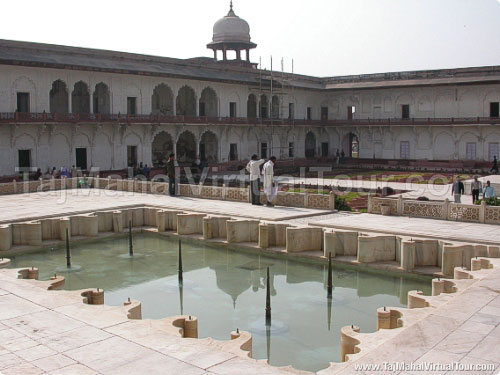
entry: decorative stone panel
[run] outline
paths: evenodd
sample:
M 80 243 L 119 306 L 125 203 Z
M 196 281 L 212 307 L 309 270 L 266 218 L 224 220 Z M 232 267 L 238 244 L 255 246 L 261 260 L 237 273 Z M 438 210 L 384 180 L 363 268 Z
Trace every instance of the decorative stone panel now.
M 485 222 L 489 224 L 500 224 L 500 207 L 492 206 L 486 206 L 485 210 Z
M 330 196 L 326 194 L 309 194 L 307 198 L 307 207 L 310 208 L 325 209 L 329 209 L 330 201 Z
M 418 217 L 433 218 L 439 219 L 442 217 L 443 205 L 442 203 L 436 203 L 413 201 L 404 201 L 403 206 L 403 215 L 406 216 Z
M 371 198 L 371 200 L 372 208 L 371 213 L 376 214 L 381 214 L 381 205 L 389 205 L 391 208 L 391 215 L 397 215 L 397 201 L 396 199 L 384 198 Z
M 449 220 L 461 221 L 468 222 L 480 222 L 480 206 L 476 206 L 459 204 L 450 204 L 448 219 Z

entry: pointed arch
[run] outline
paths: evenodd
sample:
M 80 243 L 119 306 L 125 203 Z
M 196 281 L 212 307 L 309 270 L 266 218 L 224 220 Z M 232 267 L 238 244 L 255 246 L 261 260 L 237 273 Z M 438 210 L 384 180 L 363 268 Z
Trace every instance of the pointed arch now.
M 189 86 L 185 85 L 179 89 L 178 94 L 176 100 L 176 114 L 184 116 L 196 117 L 197 114 L 196 109 L 196 95 L 194 89 Z
M 174 149 L 173 138 L 169 132 L 165 131 L 162 131 L 155 135 L 152 144 L 152 158 L 153 166 L 160 167 L 165 165 L 169 155 L 173 152 Z
M 256 118 L 257 116 L 257 102 L 256 98 L 254 94 L 250 94 L 248 97 L 247 102 L 247 118 Z
M 93 108 L 95 114 L 110 114 L 111 110 L 110 99 L 110 95 L 108 86 L 105 83 L 101 82 L 95 86 L 95 90 L 93 96 Z
M 202 162 L 214 163 L 218 161 L 218 143 L 217 136 L 212 131 L 206 130 L 201 137 L 199 149 L 199 157 Z
M 49 107 L 51 113 L 55 113 L 68 114 L 68 108 L 69 104 L 67 87 L 65 82 L 59 79 L 52 83 L 52 87 L 50 91 L 49 98 Z
M 199 104 L 199 116 L 216 117 L 218 116 L 218 99 L 215 90 L 210 87 L 206 87 L 202 92 L 200 97 Z
M 171 116 L 174 115 L 173 100 L 173 94 L 171 89 L 167 84 L 161 83 L 154 88 L 152 98 L 152 114 L 155 115 L 159 114 L 167 116 Z
M 90 97 L 88 85 L 82 81 L 78 81 L 74 86 L 72 94 L 72 113 L 77 114 L 77 113 L 84 114 L 90 114 Z
M 195 162 L 197 155 L 197 144 L 195 135 L 190 131 L 186 130 L 180 134 L 176 143 L 176 153 L 177 153 L 176 157 L 179 162 L 190 163 Z

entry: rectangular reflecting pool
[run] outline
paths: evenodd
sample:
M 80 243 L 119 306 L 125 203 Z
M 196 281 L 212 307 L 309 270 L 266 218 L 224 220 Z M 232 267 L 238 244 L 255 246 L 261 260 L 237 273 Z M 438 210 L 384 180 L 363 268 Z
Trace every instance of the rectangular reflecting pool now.
M 13 257 L 11 268 L 38 266 L 41 280 L 45 280 L 57 272 L 66 276 L 65 289 L 73 290 L 97 287 L 105 289 L 105 304 L 121 306 L 128 297 L 141 301 L 143 318 L 155 319 L 182 314 L 197 316 L 199 323 L 199 337 L 211 337 L 222 340 L 229 340 L 229 332 L 237 328 L 250 332 L 253 337 L 253 358 L 260 359 L 269 358 L 269 364 L 276 366 L 291 365 L 297 369 L 315 371 L 328 367 L 329 362 L 340 361 L 340 328 L 354 323 L 364 332 L 376 331 L 376 308 L 383 306 L 406 307 L 408 290 L 418 289 L 429 295 L 432 289 L 430 280 L 360 272 L 335 266 L 333 274 L 333 299 L 326 299 L 327 266 L 323 265 L 211 247 L 189 243 L 182 243 L 183 285 L 178 282 L 178 240 L 139 232 L 133 238 L 135 258 L 128 258 L 128 237 L 112 238 L 72 245 L 72 263 L 82 268 L 79 272 L 60 273 L 66 267 L 65 248 L 56 248 Z M 271 327 L 265 327 L 266 278 L 267 266 L 270 270 L 272 321 Z

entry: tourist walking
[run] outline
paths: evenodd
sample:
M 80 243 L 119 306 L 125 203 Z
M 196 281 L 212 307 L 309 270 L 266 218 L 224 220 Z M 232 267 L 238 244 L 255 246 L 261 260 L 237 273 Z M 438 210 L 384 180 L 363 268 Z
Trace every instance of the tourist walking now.
M 487 181 L 486 185 L 483 192 L 483 196 L 485 199 L 488 198 L 494 198 L 496 197 L 496 193 L 494 189 L 491 185 L 490 181 Z
M 274 166 L 276 161 L 276 157 L 271 156 L 268 162 L 265 163 L 263 168 L 264 184 L 264 191 L 266 195 L 267 199 L 267 206 L 272 207 L 274 206 L 273 201 L 277 194 L 277 190 L 278 188 L 277 183 L 275 186 L 274 179 Z
M 461 203 L 461 195 L 464 194 L 465 190 L 463 182 L 457 177 L 455 181 L 452 186 L 452 193 L 454 196 L 454 202 L 457 203 Z
M 336 154 L 336 165 L 338 166 L 340 163 L 340 154 L 339 149 L 337 149 Z
M 493 165 L 490 171 L 490 172 L 494 172 L 494 173 L 498 174 L 499 170 L 497 157 L 495 156 L 494 155 Z
M 168 186 L 169 194 L 170 196 L 174 196 L 176 195 L 175 186 L 176 174 L 175 159 L 174 161 L 175 155 L 171 153 L 168 160 L 166 164 L 166 173 L 168 177 L 169 188 Z
M 474 180 L 471 185 L 472 195 L 472 204 L 475 204 L 479 199 L 479 195 L 481 191 L 482 193 L 483 188 L 482 183 L 483 182 L 479 181 L 477 175 L 476 177 L 475 175 Z
M 246 167 L 246 169 L 250 174 L 249 178 L 250 182 L 251 197 L 251 201 L 252 205 L 262 205 L 260 202 L 260 166 L 265 163 L 265 160 L 263 159 L 258 160 L 258 157 L 255 153 L 251 158 Z

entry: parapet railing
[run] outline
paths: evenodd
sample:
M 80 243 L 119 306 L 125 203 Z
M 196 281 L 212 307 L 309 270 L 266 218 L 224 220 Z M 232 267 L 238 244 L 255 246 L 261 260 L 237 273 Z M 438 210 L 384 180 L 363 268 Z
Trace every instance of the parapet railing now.
M 45 180 L 41 179 L 33 181 L 16 181 L 0 184 L 0 195 L 42 192 L 88 187 L 118 191 L 168 195 L 168 183 L 161 181 L 143 181 L 136 179 L 119 179 L 92 177 L 78 177 L 76 178 L 55 178 Z M 234 187 L 186 184 L 177 184 L 177 195 L 182 196 L 240 202 L 250 202 L 250 187 L 240 188 Z M 279 192 L 274 203 L 281 206 L 294 207 L 299 207 L 330 210 L 334 209 L 335 196 L 333 192 L 325 194 Z M 266 202 L 265 194 L 261 194 L 260 198 L 262 203 Z
M 369 196 L 368 203 L 368 213 L 402 216 L 439 219 L 444 220 L 492 224 L 500 225 L 500 207 L 486 205 L 484 201 L 479 205 L 451 203 L 447 198 L 443 201 L 423 201 L 403 199 L 402 197 L 396 198 L 382 198 Z
M 216 117 L 200 116 L 146 115 L 109 114 L 61 113 L 43 113 L 2 112 L 0 116 L 0 123 L 115 123 L 138 124 L 187 124 L 236 125 L 251 125 L 284 126 L 296 125 L 311 126 L 309 125 L 334 126 L 353 125 L 362 126 L 391 125 L 395 126 L 422 125 L 458 125 L 481 124 L 500 124 L 500 118 L 490 117 L 442 118 L 411 118 L 407 119 L 393 118 L 374 119 L 370 118 L 362 119 L 330 119 L 312 120 L 300 119 L 232 117 Z

